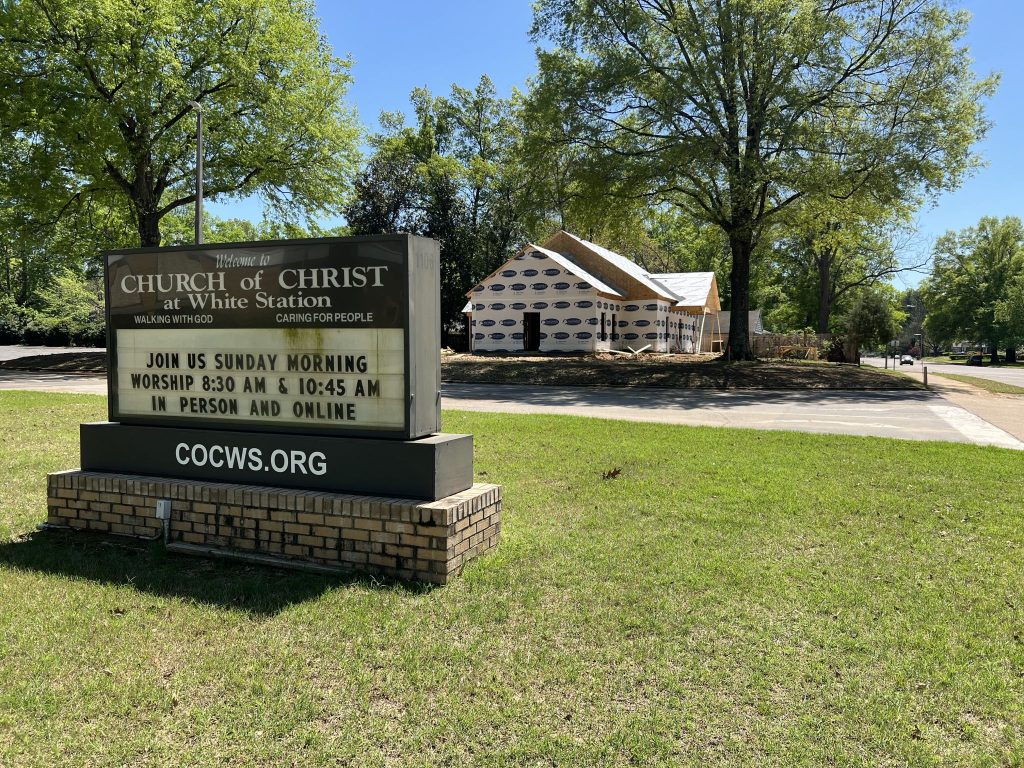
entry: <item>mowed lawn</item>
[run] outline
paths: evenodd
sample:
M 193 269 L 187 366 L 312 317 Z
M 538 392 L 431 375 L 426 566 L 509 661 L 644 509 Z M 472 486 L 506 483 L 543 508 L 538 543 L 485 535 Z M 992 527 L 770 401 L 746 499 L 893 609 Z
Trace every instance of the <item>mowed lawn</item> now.
M 333 578 L 195 560 L 112 539 L 32 533 L 45 516 L 45 472 L 77 465 L 77 424 L 104 417 L 105 401 L 98 397 L 0 392 L 0 766 L 578 766 L 674 765 L 999 766 L 1024 764 L 1024 455 L 995 448 L 770 432 L 706 429 L 556 417 L 445 413 L 446 431 L 475 433 L 477 477 L 505 486 L 504 538 L 497 553 L 475 561 L 447 588 L 410 587 L 361 578 Z

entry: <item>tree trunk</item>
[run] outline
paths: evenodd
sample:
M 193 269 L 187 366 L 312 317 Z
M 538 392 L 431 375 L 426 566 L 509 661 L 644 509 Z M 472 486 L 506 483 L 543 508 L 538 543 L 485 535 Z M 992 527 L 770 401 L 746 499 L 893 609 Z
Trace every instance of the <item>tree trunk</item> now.
M 27 302 L 30 294 L 29 287 L 29 268 L 27 256 L 23 256 L 21 262 L 21 282 L 20 295 L 16 302 L 19 305 L 24 306 Z
M 137 228 L 141 247 L 159 247 L 161 240 L 159 222 L 159 217 L 155 211 L 137 211 Z
M 998 350 L 996 342 L 992 342 L 989 347 L 990 359 L 991 364 L 997 364 L 1000 362 L 998 354 Z
M 730 233 L 730 245 L 732 257 L 732 267 L 730 275 L 731 309 L 728 346 L 724 353 L 725 359 L 738 360 L 754 360 L 749 344 L 748 325 L 750 260 L 753 249 L 753 239 L 750 234 Z
M 818 308 L 817 333 L 826 335 L 829 331 L 829 324 L 832 307 L 830 265 L 830 258 L 823 254 L 817 254 L 818 280 Z

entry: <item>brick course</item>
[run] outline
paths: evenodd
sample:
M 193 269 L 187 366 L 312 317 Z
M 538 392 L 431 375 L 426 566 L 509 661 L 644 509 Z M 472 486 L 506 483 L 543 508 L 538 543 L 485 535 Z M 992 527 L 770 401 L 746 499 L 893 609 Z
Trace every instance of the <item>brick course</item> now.
M 434 502 L 135 476 L 72 470 L 48 475 L 48 525 L 141 538 L 161 538 L 163 527 L 155 515 L 157 499 L 172 500 L 168 540 L 310 563 L 321 566 L 441 584 L 458 574 L 466 562 L 497 547 L 500 536 L 502 488 L 492 484 L 477 484 L 464 491 Z

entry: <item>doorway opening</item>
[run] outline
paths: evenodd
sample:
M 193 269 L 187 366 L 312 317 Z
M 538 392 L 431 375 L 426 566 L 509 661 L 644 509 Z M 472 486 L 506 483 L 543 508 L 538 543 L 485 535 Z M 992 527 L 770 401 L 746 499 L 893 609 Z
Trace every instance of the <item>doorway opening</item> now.
M 524 351 L 539 351 L 540 343 L 540 312 L 527 312 L 523 314 L 524 334 Z

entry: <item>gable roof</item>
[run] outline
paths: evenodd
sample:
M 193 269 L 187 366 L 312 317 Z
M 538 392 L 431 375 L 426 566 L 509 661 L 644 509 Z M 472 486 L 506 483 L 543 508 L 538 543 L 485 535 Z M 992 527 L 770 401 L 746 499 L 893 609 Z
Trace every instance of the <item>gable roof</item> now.
M 559 253 L 539 246 L 532 246 L 532 250 L 542 253 L 560 266 L 589 283 L 600 292 L 623 298 L 623 294 L 605 283 L 597 277 L 593 275 L 582 267 Z
M 716 276 L 714 272 L 696 272 L 692 273 L 664 273 L 650 274 L 650 278 L 665 286 L 678 297 L 676 307 L 716 310 L 720 309 L 718 296 Z
M 669 300 L 674 303 L 679 299 L 668 288 L 651 279 L 650 275 L 638 265 L 629 259 L 608 249 L 585 240 L 564 230 L 559 230 L 543 244 L 546 249 L 557 251 L 614 287 L 620 295 L 634 297 L 639 293 L 641 298 L 649 296 Z
M 478 283 L 476 288 L 493 277 L 524 255 L 535 252 L 542 254 L 570 273 L 587 282 L 597 291 L 618 298 L 625 298 L 624 294 L 609 285 L 589 272 L 583 267 L 562 255 L 556 252 L 543 247 L 528 243 L 516 256 L 507 261 Z M 464 294 L 471 298 L 475 288 Z M 468 309 L 464 308 L 464 312 L 472 311 L 471 302 Z
M 714 272 L 651 274 L 626 257 L 560 229 L 541 246 L 529 243 L 515 256 L 478 283 L 474 289 L 466 293 L 470 300 L 462 312 L 472 312 L 472 294 L 481 285 L 529 253 L 540 253 L 571 274 L 587 282 L 598 292 L 616 298 L 656 298 L 669 301 L 673 307 L 701 312 L 721 311 L 716 278 Z

